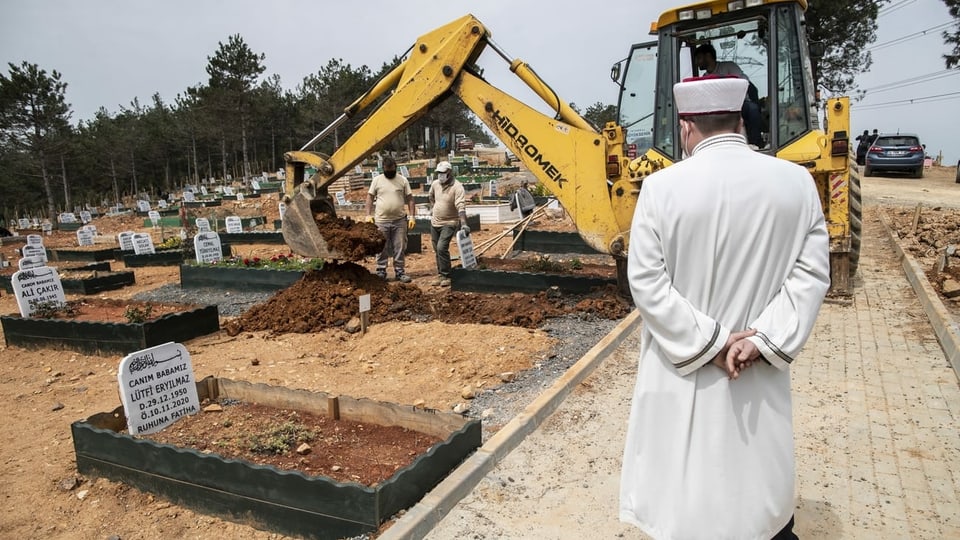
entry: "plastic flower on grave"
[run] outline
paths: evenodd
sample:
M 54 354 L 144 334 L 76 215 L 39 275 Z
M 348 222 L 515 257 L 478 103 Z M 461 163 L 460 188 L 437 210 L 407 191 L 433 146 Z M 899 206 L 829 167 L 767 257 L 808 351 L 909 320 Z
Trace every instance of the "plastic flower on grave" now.
M 244 258 L 243 261 L 242 261 L 245 266 L 249 266 L 251 261 L 249 260 L 251 259 Z

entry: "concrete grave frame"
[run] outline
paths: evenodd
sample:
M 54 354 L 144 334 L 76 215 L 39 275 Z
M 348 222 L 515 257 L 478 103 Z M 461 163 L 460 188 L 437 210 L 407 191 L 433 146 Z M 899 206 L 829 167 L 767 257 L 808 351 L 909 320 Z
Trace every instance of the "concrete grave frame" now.
M 411 507 L 478 448 L 482 442 L 481 421 L 453 414 L 376 401 L 211 377 L 196 382 L 200 401 L 225 398 L 323 415 L 337 414 L 343 419 L 387 426 L 400 426 L 436 436 L 442 440 L 390 478 L 374 487 L 351 483 L 340 483 L 323 476 L 310 476 L 297 471 L 282 471 L 270 466 L 262 466 L 133 437 L 125 433 L 125 417 L 122 406 L 111 412 L 97 414 L 71 424 L 78 470 L 82 474 L 106 477 L 167 498 L 176 503 L 199 511 L 249 523 L 258 528 L 311 538 L 339 538 L 355 536 L 374 531 L 398 511 Z

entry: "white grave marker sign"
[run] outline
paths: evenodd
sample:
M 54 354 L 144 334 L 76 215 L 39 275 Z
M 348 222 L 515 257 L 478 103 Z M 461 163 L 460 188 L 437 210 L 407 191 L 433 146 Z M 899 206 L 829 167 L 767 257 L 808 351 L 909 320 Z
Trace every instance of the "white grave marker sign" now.
M 251 186 L 254 191 L 259 191 L 261 190 L 261 186 L 259 182 L 260 181 L 254 180 L 251 181 Z
M 160 224 L 161 216 L 159 212 L 155 210 L 150 210 L 148 213 L 148 217 L 155 228 Z
M 132 236 L 132 240 L 135 254 L 139 255 L 144 254 L 151 254 L 155 253 L 155 248 L 150 235 L 146 233 L 136 233 Z
M 166 209 L 168 206 L 168 202 L 164 199 L 159 199 L 158 202 L 158 208 L 162 209 Z
M 244 199 L 244 194 L 239 192 L 238 192 L 236 196 L 237 197 L 237 201 L 243 201 Z
M 21 270 L 13 274 L 11 281 L 20 312 L 22 317 L 30 317 L 36 309 L 37 305 L 49 302 L 54 302 L 62 305 L 66 303 L 66 299 L 59 276 L 55 269 L 45 266 L 26 270 Z
M 17 222 L 17 225 L 19 229 L 29 229 L 31 224 L 29 219 L 27 218 L 19 218 Z
M 202 264 L 207 263 L 212 263 L 223 259 L 221 242 L 218 234 L 214 232 L 203 232 L 197 234 L 194 238 L 194 244 L 197 262 Z
M 226 228 L 226 232 L 231 234 L 236 233 L 242 233 L 243 229 L 242 220 L 237 216 L 228 216 L 225 220 Z
M 223 194 L 229 196 L 234 196 L 235 194 L 234 190 L 232 187 L 226 186 L 223 189 Z
M 44 222 L 41 226 L 41 230 L 47 235 L 51 235 L 52 233 L 53 227 L 52 223 L 48 222 Z
M 206 187 L 204 186 L 200 186 L 201 194 L 204 196 L 208 195 L 208 192 Z
M 135 233 L 132 231 L 125 231 L 118 234 L 118 242 L 122 251 L 134 251 L 133 237 Z
M 77 238 L 79 246 L 90 246 L 94 245 L 94 232 L 90 230 L 85 228 L 81 228 L 76 231 Z
M 61 213 L 58 217 L 59 223 L 77 223 L 77 218 L 75 214 L 70 212 Z
M 400 167 L 400 171 L 399 171 L 402 176 L 409 178 L 409 171 L 408 167 L 405 165 Z
M 279 202 L 278 205 L 278 209 L 281 221 L 282 220 L 283 220 L 287 207 L 285 203 L 283 202 Z
M 95 236 L 97 234 L 97 230 L 96 226 L 91 224 L 92 225 L 86 225 L 81 228 L 84 229 L 91 231 Z
M 82 223 L 85 224 L 90 223 L 92 220 L 92 215 L 90 211 L 81 211 L 80 214 L 80 218 Z
M 26 245 L 32 246 L 43 247 L 43 239 L 41 235 L 33 234 L 29 234 L 31 235 L 27 235 Z
M 47 261 L 41 257 L 32 256 L 30 257 L 25 257 L 21 258 L 18 262 L 19 270 L 27 270 L 42 267 L 46 265 Z
M 206 218 L 198 218 L 195 220 L 195 224 L 199 232 L 203 233 L 204 232 L 211 232 L 210 221 Z
M 138 199 L 137 204 L 138 211 L 143 212 L 149 212 L 151 208 L 150 209 L 150 205 L 149 201 L 145 200 L 139 200 Z
M 189 353 L 182 344 L 171 342 L 165 344 L 138 351 L 127 356 L 121 361 L 118 373 L 119 388 L 130 435 L 142 435 L 159 431 L 185 416 L 200 412 L 200 402 L 196 388 L 195 378 Z
M 458 248 L 460 252 L 461 264 L 464 269 L 469 269 L 477 266 L 477 259 L 474 252 L 472 240 L 470 236 L 462 231 L 458 231 L 456 236 Z
M 186 202 L 194 202 L 195 200 L 194 193 L 190 191 L 184 191 L 183 194 L 183 200 Z
M 46 249 L 41 245 L 39 246 L 35 245 L 26 245 L 20 249 L 22 257 L 37 257 L 41 259 L 46 263 L 48 260 Z

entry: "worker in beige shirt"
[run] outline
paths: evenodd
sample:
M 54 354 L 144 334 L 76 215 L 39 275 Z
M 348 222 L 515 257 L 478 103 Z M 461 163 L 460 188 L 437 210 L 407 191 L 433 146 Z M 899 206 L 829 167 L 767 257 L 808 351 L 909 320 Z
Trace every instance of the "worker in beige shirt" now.
M 428 197 L 431 208 L 431 239 L 436 258 L 438 276 L 433 284 L 443 287 L 450 286 L 451 260 L 449 248 L 450 243 L 458 228 L 465 234 L 470 233 L 465 211 L 466 202 L 464 187 L 454 179 L 451 163 L 442 160 L 435 169 L 437 179 L 431 184 Z
M 408 179 L 398 174 L 395 160 L 388 156 L 382 159 L 383 173 L 372 180 L 366 200 L 366 221 L 376 224 L 386 241 L 384 248 L 376 260 L 376 272 L 379 277 L 386 279 L 389 260 L 392 256 L 396 279 L 407 284 L 412 280 L 405 272 L 405 254 L 408 230 L 415 227 L 415 205 Z M 375 206 L 375 213 L 371 213 Z

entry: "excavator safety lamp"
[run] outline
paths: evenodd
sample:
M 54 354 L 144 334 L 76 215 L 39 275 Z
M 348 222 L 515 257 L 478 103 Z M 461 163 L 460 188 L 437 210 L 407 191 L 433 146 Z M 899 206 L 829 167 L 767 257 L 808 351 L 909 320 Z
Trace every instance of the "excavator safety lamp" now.
M 746 7 L 754 7 L 762 5 L 764 2 L 764 0 L 746 0 L 745 5 L 746 3 Z
M 727 3 L 727 11 L 733 11 L 745 8 L 744 7 L 744 0 L 734 0 L 736 1 L 731 1 Z
M 619 161 L 618 156 L 614 155 L 609 155 L 608 160 L 606 164 L 606 173 L 608 178 L 620 177 L 621 172 L 621 167 Z
M 834 138 L 831 143 L 831 157 L 838 157 L 846 155 L 849 153 L 849 139 L 845 138 Z

